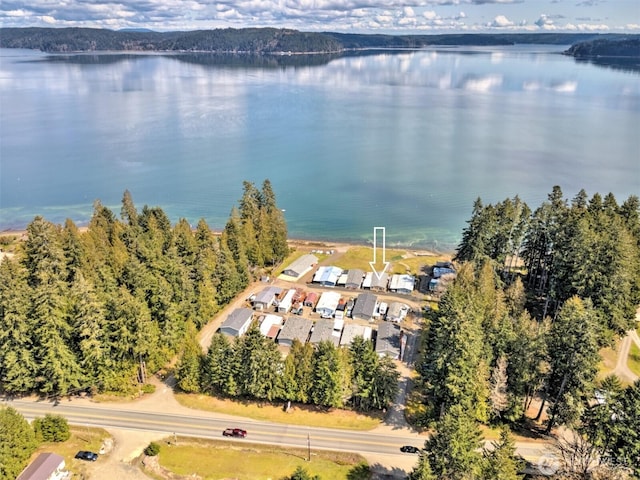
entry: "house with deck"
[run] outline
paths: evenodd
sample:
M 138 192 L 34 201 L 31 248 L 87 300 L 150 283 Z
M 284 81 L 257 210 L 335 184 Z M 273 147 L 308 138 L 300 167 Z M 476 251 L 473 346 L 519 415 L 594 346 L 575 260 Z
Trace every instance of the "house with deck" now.
M 316 306 L 315 310 L 324 318 L 330 318 L 334 316 L 336 310 L 340 300 L 341 296 L 339 292 L 332 292 L 323 292 L 320 297 Z

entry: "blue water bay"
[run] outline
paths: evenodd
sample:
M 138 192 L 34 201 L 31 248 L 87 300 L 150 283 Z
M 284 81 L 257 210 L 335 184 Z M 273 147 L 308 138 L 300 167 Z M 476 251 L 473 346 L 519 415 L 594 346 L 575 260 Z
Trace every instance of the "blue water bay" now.
M 0 229 L 23 228 L 37 213 L 57 223 L 68 217 L 82 225 L 89 220 L 95 198 L 119 212 L 123 190 L 130 189 L 137 205 L 160 205 L 174 221 L 184 216 L 193 224 L 204 217 L 213 228 L 222 228 L 229 213 L 241 195 L 243 179 L 258 183 L 270 178 L 293 237 L 359 241 L 371 240 L 374 226 L 385 226 L 388 242 L 446 249 L 456 244 L 477 196 L 490 203 L 518 195 L 535 208 L 557 184 L 570 198 L 583 187 L 588 194 L 613 192 L 619 200 L 640 192 L 640 76 L 637 72 L 577 62 L 559 54 L 565 47 L 517 46 L 488 49 L 454 48 L 396 52 L 379 52 L 335 58 L 217 57 L 210 55 L 121 54 L 54 56 L 25 50 L 0 50 Z

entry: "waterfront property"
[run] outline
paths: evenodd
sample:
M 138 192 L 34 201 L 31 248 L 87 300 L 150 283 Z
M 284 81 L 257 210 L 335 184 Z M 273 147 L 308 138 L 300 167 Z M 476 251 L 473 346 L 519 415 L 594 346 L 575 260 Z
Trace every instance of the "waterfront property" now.
M 310 320 L 299 317 L 289 317 L 285 322 L 277 338 L 278 344 L 284 346 L 291 347 L 292 343 L 296 339 L 302 343 L 306 343 L 314 323 Z
M 414 290 L 415 284 L 415 277 L 407 274 L 396 274 L 391 277 L 391 280 L 389 286 L 389 290 L 396 293 L 406 294 L 410 294 Z
M 376 308 L 377 300 L 377 296 L 369 292 L 365 292 L 360 294 L 356 299 L 354 307 L 352 311 L 352 318 L 358 319 L 369 321 L 373 320 Z
M 400 358 L 400 330 L 399 326 L 391 322 L 384 322 L 379 325 L 376 342 L 376 353 L 380 356 L 388 356 L 393 359 L 396 360 Z
M 363 280 L 365 276 L 364 271 L 359 269 L 350 269 L 347 274 L 347 276 L 345 284 L 345 288 L 350 289 L 358 289 L 362 286 Z
M 253 310 L 246 308 L 237 308 L 230 313 L 220 327 L 220 332 L 226 335 L 237 337 L 242 336 L 250 327 L 253 317 Z
M 315 255 L 309 254 L 305 254 L 300 257 L 294 261 L 287 267 L 284 269 L 283 274 L 294 278 L 298 279 L 303 276 L 308 272 L 318 263 L 318 259 Z
M 386 291 L 389 281 L 389 276 L 387 273 L 383 273 L 378 276 L 372 273 L 374 272 L 368 272 L 362 284 L 362 289 L 369 289 L 373 291 L 378 291 L 382 292 Z

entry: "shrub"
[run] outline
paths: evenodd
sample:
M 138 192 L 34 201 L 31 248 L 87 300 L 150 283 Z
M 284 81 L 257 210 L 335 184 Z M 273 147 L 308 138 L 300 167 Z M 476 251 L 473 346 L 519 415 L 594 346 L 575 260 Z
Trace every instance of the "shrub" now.
M 71 435 L 67 419 L 59 415 L 46 414 L 44 418 L 36 418 L 33 422 L 33 428 L 38 440 L 46 442 L 63 442 L 69 439 Z
M 155 385 L 151 384 L 144 384 L 142 387 L 142 392 L 145 394 L 150 394 L 154 393 L 156 388 Z
M 160 451 L 160 446 L 158 443 L 152 442 L 145 448 L 144 452 L 146 456 L 157 456 Z

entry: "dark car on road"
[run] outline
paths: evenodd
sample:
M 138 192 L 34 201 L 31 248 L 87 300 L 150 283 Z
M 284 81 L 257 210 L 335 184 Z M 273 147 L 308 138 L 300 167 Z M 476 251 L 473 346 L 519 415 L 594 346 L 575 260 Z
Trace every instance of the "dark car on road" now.
M 78 451 L 75 456 L 76 459 L 84 460 L 89 461 L 96 461 L 98 458 L 98 454 L 93 452 L 87 451 Z
M 245 438 L 247 434 L 246 430 L 245 430 L 238 428 L 228 428 L 223 431 L 223 436 L 236 437 L 241 438 Z
M 419 452 L 421 450 L 420 449 L 414 446 L 407 445 L 400 447 L 400 451 L 406 453 L 412 453 L 414 454 Z

